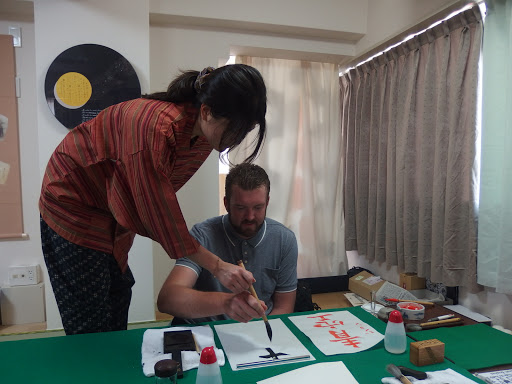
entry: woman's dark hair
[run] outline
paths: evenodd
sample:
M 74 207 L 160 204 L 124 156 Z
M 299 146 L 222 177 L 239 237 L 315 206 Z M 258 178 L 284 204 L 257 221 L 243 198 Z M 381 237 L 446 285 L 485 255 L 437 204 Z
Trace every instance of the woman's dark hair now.
M 253 67 L 243 64 L 234 64 L 220 67 L 206 74 L 201 80 L 201 85 L 198 92 L 194 86 L 199 75 L 198 71 L 185 71 L 171 82 L 166 92 L 160 92 L 142 96 L 146 98 L 171 102 L 179 104 L 184 103 L 191 103 L 198 107 L 202 104 L 209 106 L 214 118 L 225 118 L 230 121 L 221 139 L 221 146 L 226 146 L 229 152 L 239 145 L 252 129 L 258 126 L 258 134 L 254 141 L 254 151 L 244 160 L 251 163 L 258 155 L 264 142 L 266 131 L 266 87 L 263 79 L 258 70 Z
M 240 164 L 239 164 L 232 168 L 230 170 L 226 177 L 225 184 L 225 197 L 229 202 L 231 198 L 233 185 L 237 185 L 242 189 L 246 191 L 254 190 L 265 185 L 268 197 L 270 190 L 270 181 L 267 173 L 263 168 L 255 164 L 245 162 Z

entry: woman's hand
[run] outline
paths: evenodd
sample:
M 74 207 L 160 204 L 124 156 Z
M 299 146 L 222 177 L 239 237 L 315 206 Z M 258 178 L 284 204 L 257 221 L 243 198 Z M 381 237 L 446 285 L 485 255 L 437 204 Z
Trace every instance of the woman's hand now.
M 248 289 L 255 280 L 251 272 L 248 271 L 241 267 L 223 261 L 217 256 L 200 245 L 198 251 L 194 254 L 189 255 L 187 257 L 212 273 L 220 282 L 222 285 L 236 294 Z
M 219 258 L 215 269 L 213 273 L 215 277 L 219 280 L 222 285 L 236 294 L 247 290 L 255 281 L 252 273 L 238 266 L 223 261 Z

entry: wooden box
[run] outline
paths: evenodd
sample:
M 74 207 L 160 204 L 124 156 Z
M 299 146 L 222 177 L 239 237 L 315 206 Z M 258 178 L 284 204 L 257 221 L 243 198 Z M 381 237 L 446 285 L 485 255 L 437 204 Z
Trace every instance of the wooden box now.
M 410 345 L 410 360 L 414 365 L 419 366 L 423 366 L 444 362 L 445 345 L 444 343 L 436 339 L 423 340 L 425 341 L 412 342 Z
M 400 273 L 399 278 L 399 286 L 407 290 L 415 290 L 424 289 L 426 285 L 426 280 L 427 279 L 418 277 L 416 273 Z

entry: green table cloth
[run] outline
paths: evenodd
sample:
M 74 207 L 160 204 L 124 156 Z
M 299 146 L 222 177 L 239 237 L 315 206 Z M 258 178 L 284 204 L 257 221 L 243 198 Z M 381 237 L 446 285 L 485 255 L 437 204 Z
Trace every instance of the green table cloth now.
M 142 340 L 145 329 L 68 336 L 0 342 L 0 380 L 2 384 L 36 383 L 41 384 L 50 383 L 54 384 L 67 383 L 78 384 L 85 383 L 89 384 L 114 383 L 118 384 L 153 383 L 155 378 L 144 376 L 141 365 L 141 350 Z M 253 384 L 260 380 L 311 364 L 320 362 L 343 361 L 357 381 L 362 384 L 381 383 L 381 378 L 391 376 L 385 369 L 386 365 L 391 363 L 427 371 L 439 370 L 451 368 L 479 383 L 484 383 L 474 377 L 466 370 L 448 361 L 438 364 L 418 368 L 409 362 L 409 347 L 403 355 L 393 355 L 384 350 L 383 340 L 372 348 L 362 352 L 352 354 L 325 356 L 313 344 L 288 318 L 289 316 L 323 312 L 333 312 L 337 310 L 327 310 L 279 316 L 316 359 L 312 362 L 304 362 L 236 371 L 231 370 L 228 362 L 221 368 L 224 384 Z M 378 331 L 384 334 L 386 324 L 358 307 L 338 310 L 347 310 Z M 194 384 L 197 369 L 184 372 L 184 378 L 179 380 L 179 384 Z M 223 347 L 215 336 L 217 347 Z M 211 325 L 230 322 L 228 321 L 208 324 Z
M 410 333 L 409 336 L 419 340 L 438 339 L 445 344 L 445 356 L 451 360 L 457 365 L 468 370 L 474 370 L 491 367 L 499 365 L 512 364 L 512 335 L 503 332 L 484 324 L 475 324 L 464 326 L 439 328 Z

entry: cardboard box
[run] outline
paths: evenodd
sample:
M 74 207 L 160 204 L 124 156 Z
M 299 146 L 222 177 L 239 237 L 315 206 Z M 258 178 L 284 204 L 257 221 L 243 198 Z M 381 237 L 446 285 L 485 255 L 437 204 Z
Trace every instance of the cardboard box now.
M 358 274 L 354 276 L 349 279 L 349 290 L 366 299 L 367 300 L 371 301 L 371 292 L 373 291 L 377 292 L 379 289 L 386 281 L 377 276 L 371 275 L 373 274 L 363 271 Z
M 410 343 L 410 360 L 414 365 L 418 366 L 422 366 L 440 363 L 444 361 L 445 345 L 444 343 L 436 339 L 431 339 L 420 341 Z
M 407 290 L 415 290 L 424 289 L 426 285 L 426 280 L 427 279 L 418 277 L 416 273 L 400 273 L 399 282 L 399 286 Z

